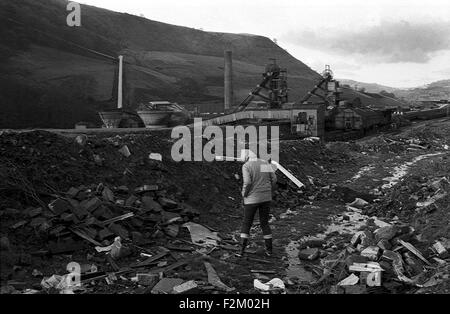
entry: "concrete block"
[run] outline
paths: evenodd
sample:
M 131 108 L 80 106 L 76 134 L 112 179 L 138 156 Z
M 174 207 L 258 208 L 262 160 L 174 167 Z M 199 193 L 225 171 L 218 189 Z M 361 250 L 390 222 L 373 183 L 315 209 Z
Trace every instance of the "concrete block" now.
M 66 195 L 70 198 L 76 198 L 76 197 L 80 191 L 79 189 L 72 187 L 66 192 Z
M 98 208 L 102 203 L 102 202 L 98 197 L 94 197 L 94 198 L 87 200 L 81 202 L 80 206 L 89 212 L 91 212 Z
M 115 200 L 114 193 L 108 187 L 104 187 L 102 193 L 102 198 L 106 201 L 110 202 L 114 202 Z
M 370 246 L 361 251 L 361 256 L 367 257 L 369 260 L 376 261 L 378 258 L 381 251 L 379 247 L 375 246 Z
M 184 281 L 183 279 L 175 278 L 164 278 L 156 284 L 153 288 L 151 292 L 153 294 L 165 294 L 170 293 L 172 292 L 174 287 L 182 284 Z
M 67 212 L 71 210 L 71 206 L 67 201 L 58 198 L 50 203 L 48 206 L 51 211 L 56 215 L 61 215 L 62 213 Z
M 197 291 L 198 286 L 196 282 L 194 280 L 190 280 L 180 285 L 176 286 L 173 288 L 173 292 L 176 294 L 189 293 L 187 292 L 194 293 L 196 289 Z
M 449 256 L 449 252 L 448 251 L 444 245 L 444 244 L 438 241 L 432 245 L 432 248 L 439 256 L 440 257 L 445 259 L 446 258 Z
M 137 279 L 139 284 L 145 286 L 149 288 L 152 288 L 160 281 L 159 276 L 158 274 L 146 273 L 138 273 L 137 275 Z
M 151 197 L 147 196 L 143 196 L 142 199 L 143 206 L 145 210 L 156 212 L 161 212 L 163 209 L 163 207 Z
M 377 244 L 377 246 L 383 250 L 391 250 L 392 248 L 392 246 L 389 241 L 385 239 L 381 239 Z
M 377 242 L 383 239 L 388 241 L 394 238 L 397 234 L 399 230 L 397 226 L 391 225 L 389 226 L 381 227 L 375 231 L 375 239 Z

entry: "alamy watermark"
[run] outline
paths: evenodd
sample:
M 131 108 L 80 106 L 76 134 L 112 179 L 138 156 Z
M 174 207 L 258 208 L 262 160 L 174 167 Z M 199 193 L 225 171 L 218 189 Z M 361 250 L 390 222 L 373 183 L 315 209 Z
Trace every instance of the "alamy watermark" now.
M 69 2 L 66 8 L 66 9 L 71 12 L 67 15 L 66 21 L 68 26 L 71 27 L 77 26 L 77 27 L 81 26 L 81 7 L 79 3 L 75 2 Z
M 215 160 L 234 161 L 244 161 L 243 151 L 247 151 L 261 159 L 267 161 L 271 160 L 279 162 L 279 126 L 270 126 L 270 138 L 269 140 L 268 126 L 256 126 L 252 125 L 244 127 L 240 125 L 236 126 L 227 126 L 223 127 L 215 126 L 207 126 L 203 128 L 202 118 L 195 118 L 193 128 L 186 126 L 178 126 L 172 129 L 171 137 L 176 140 L 171 149 L 171 157 L 175 162 L 186 161 L 202 161 L 211 162 Z

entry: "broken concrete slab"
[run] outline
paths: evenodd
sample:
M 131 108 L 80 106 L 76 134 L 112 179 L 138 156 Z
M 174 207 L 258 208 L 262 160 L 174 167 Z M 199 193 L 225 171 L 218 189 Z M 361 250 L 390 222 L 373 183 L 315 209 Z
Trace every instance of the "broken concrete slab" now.
M 379 263 L 375 262 L 370 262 L 366 263 L 355 263 L 349 267 L 349 271 L 362 272 L 367 272 L 384 271 L 381 267 Z
M 377 244 L 377 246 L 383 250 L 391 250 L 392 248 L 392 246 L 389 241 L 385 239 L 381 239 Z
M 183 279 L 177 278 L 163 278 L 155 285 L 151 291 L 152 294 L 168 294 L 172 292 L 174 287 L 181 285 L 184 281 Z
M 367 257 L 358 255 L 349 255 L 345 260 L 346 265 L 349 267 L 355 263 L 365 263 L 369 261 L 369 260 Z
M 373 244 L 375 243 L 374 240 L 373 234 L 369 231 L 367 230 L 363 230 L 365 231 L 359 231 L 354 234 L 351 240 L 351 242 L 352 246 L 356 247 L 360 244 L 363 248 Z
M 233 288 L 229 287 L 223 283 L 215 270 L 211 264 L 207 262 L 204 262 L 204 264 L 208 274 L 208 282 L 212 285 L 218 288 L 227 292 L 230 292 L 236 290 Z
M 397 226 L 391 225 L 389 226 L 381 227 L 374 232 L 376 241 L 385 240 L 389 241 L 395 237 L 399 231 L 399 229 Z
M 381 283 L 382 273 L 381 271 L 375 271 L 373 272 L 361 272 L 360 277 L 360 283 L 363 284 L 364 284 L 370 287 L 380 287 L 382 282 Z
M 74 187 L 71 187 L 66 193 L 66 195 L 70 198 L 76 198 L 76 197 L 80 191 L 80 190 Z
M 354 274 L 351 274 L 351 275 L 342 280 L 338 283 L 338 286 L 349 286 L 357 284 L 359 281 L 359 277 Z
M 449 253 L 448 251 L 442 242 L 436 241 L 432 246 L 433 251 L 437 253 L 440 258 L 445 258 L 449 257 Z
M 369 260 L 376 261 L 378 258 L 381 251 L 379 247 L 377 246 L 370 246 L 361 251 L 361 256 L 367 257 Z
M 131 156 L 131 153 L 127 145 L 124 145 L 123 147 L 118 150 L 121 154 L 127 158 Z
M 163 208 L 163 209 L 168 210 L 173 210 L 178 208 L 178 203 L 168 198 L 163 197 L 161 197 L 157 199 L 159 203 Z
M 151 197 L 147 196 L 143 196 L 145 197 L 142 197 L 142 201 L 144 209 L 155 212 L 161 212 L 163 209 L 163 207 Z
M 109 187 L 104 187 L 102 193 L 102 198 L 106 201 L 114 203 L 115 199 L 114 194 L 111 189 L 107 188 Z
M 360 198 L 355 198 L 355 200 L 351 203 L 347 205 L 358 208 L 363 208 L 365 205 L 370 204 L 368 202 Z
M 66 201 L 60 198 L 59 198 L 49 203 L 51 204 L 48 204 L 49 209 L 56 215 L 58 215 L 58 216 L 65 212 L 67 212 L 71 210 L 71 205 Z
M 212 232 L 207 228 L 201 225 L 191 222 L 189 222 L 184 224 L 181 226 L 188 228 L 191 235 L 192 242 L 199 245 L 208 246 L 212 245 L 213 246 L 217 246 L 220 239 L 217 234 L 217 232 Z
M 180 285 L 176 286 L 173 288 L 173 292 L 176 294 L 191 293 L 196 293 L 198 290 L 198 285 L 195 280 L 190 280 Z
M 153 288 L 160 280 L 159 276 L 158 274 L 150 273 L 138 273 L 137 275 L 137 279 L 139 284 L 145 286 L 149 288 Z
M 82 201 L 80 204 L 80 206 L 84 209 L 89 212 L 93 212 L 95 210 L 100 206 L 101 206 L 102 202 L 98 197 L 95 197 L 90 199 Z
M 177 237 L 177 236 L 179 232 L 179 225 L 173 224 L 167 225 L 169 226 L 164 227 L 164 232 L 171 237 Z

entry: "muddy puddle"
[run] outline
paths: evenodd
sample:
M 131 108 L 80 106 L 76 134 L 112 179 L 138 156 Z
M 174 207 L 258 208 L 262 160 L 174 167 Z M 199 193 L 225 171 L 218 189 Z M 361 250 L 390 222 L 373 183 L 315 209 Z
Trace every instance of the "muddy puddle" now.
M 441 153 L 437 153 L 422 155 L 416 157 L 411 161 L 399 166 L 395 167 L 392 176 L 384 178 L 383 177 L 383 181 L 387 181 L 387 183 L 383 184 L 380 189 L 387 189 L 392 187 L 397 184 L 400 180 L 402 178 L 408 173 L 408 170 L 411 166 L 420 161 L 427 158 L 444 154 L 445 153 L 439 152 Z
M 351 182 L 357 180 L 363 176 L 364 175 L 368 173 L 376 167 L 373 165 L 363 166 L 350 180 L 347 180 L 347 182 Z
M 324 232 L 312 236 L 304 237 L 296 241 L 292 241 L 287 245 L 285 250 L 288 258 L 288 266 L 286 270 L 286 274 L 288 278 L 298 278 L 299 281 L 314 282 L 315 278 L 312 272 L 308 271 L 302 266 L 302 262 L 298 257 L 299 250 L 298 249 L 300 243 L 311 240 L 325 240 L 330 234 L 335 233 L 342 235 L 348 234 L 352 235 L 358 231 L 362 227 L 366 225 L 369 219 L 372 219 L 375 225 L 381 227 L 391 225 L 373 216 L 371 217 L 362 214 L 362 210 L 351 206 L 347 205 L 345 211 L 338 215 L 332 217 L 331 222 L 326 228 Z M 345 221 L 344 217 L 348 217 Z

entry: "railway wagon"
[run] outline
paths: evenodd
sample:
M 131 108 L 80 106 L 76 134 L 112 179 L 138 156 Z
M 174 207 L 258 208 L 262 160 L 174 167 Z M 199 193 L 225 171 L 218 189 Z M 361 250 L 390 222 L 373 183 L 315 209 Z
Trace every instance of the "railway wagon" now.
M 392 110 L 374 110 L 367 108 L 339 108 L 337 113 L 334 117 L 334 125 L 335 129 L 340 130 L 365 130 L 372 129 L 379 126 L 386 125 L 391 123 L 391 118 Z
M 410 120 L 425 120 L 439 118 L 443 117 L 450 116 L 450 105 L 446 105 L 439 108 L 417 111 L 404 112 L 404 117 L 408 118 Z

